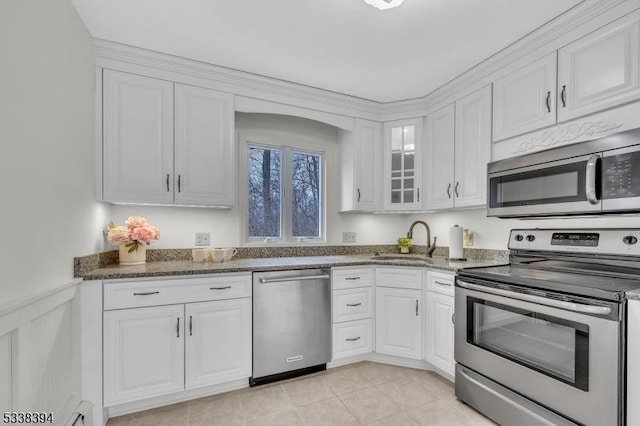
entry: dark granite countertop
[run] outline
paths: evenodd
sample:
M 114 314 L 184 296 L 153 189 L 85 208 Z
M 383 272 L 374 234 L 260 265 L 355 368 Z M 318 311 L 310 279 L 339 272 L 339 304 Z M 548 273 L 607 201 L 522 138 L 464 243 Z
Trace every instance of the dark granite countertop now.
M 406 255 L 406 258 L 398 260 L 372 260 L 373 254 L 359 254 L 353 255 L 305 256 L 291 257 L 256 258 L 245 258 L 217 263 L 208 262 L 198 263 L 188 260 L 151 261 L 143 265 L 123 266 L 116 264 L 100 267 L 78 275 L 86 280 L 120 279 L 188 275 L 281 270 L 337 267 L 344 266 L 407 266 L 449 271 L 455 271 L 461 268 L 490 265 L 504 264 L 506 262 L 495 259 L 460 261 L 450 261 L 443 257 L 435 257 L 427 261 L 410 260 L 419 256 Z

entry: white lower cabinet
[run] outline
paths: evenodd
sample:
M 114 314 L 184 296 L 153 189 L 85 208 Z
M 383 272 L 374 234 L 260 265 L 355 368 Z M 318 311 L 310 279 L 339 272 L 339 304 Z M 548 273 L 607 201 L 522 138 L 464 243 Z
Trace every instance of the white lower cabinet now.
M 376 352 L 384 354 L 417 359 L 422 359 L 422 338 L 423 322 L 422 317 L 423 307 L 421 306 L 422 290 L 382 287 L 376 287 Z
M 104 385 L 104 406 L 108 407 L 196 388 L 224 383 L 249 377 L 251 373 L 252 308 L 250 294 L 251 274 L 193 279 L 201 285 L 189 285 L 188 279 L 176 280 L 117 282 L 105 284 L 105 295 L 117 291 L 123 293 L 113 309 L 104 311 L 103 323 L 104 355 L 103 363 Z M 184 302 L 149 307 L 131 306 L 133 300 L 142 305 L 150 303 L 148 299 L 165 293 L 175 295 L 175 302 Z M 183 303 L 194 298 L 204 284 L 210 290 L 209 299 L 224 299 L 189 303 Z M 222 289 L 232 288 L 236 284 L 246 292 L 236 291 L 230 299 L 226 299 Z M 183 291 L 181 295 L 177 292 L 181 284 Z M 142 284 L 145 291 L 139 291 Z
M 373 294 L 373 268 L 367 267 L 339 267 L 332 269 L 332 360 L 335 361 L 343 358 L 370 353 L 373 349 L 373 315 L 374 311 Z
M 247 298 L 197 303 L 185 304 L 185 388 L 188 389 L 245 378 L 251 375 L 251 367 L 252 311 L 251 300 Z
M 454 354 L 454 324 L 455 320 L 454 313 L 454 275 L 450 274 L 428 271 L 427 276 L 427 282 L 425 294 L 426 323 L 425 360 L 453 377 L 455 365 Z
M 104 402 L 106 406 L 162 395 L 183 390 L 184 384 L 184 305 L 165 306 L 109 311 L 104 313 Z

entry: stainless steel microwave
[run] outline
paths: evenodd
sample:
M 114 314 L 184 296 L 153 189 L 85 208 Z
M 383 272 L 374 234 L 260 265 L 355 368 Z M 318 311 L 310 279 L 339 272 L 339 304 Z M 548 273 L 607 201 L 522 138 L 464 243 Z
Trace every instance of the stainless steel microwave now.
M 625 213 L 640 213 L 640 128 L 597 139 L 494 162 L 488 164 L 487 216 L 502 217 L 533 217 Z

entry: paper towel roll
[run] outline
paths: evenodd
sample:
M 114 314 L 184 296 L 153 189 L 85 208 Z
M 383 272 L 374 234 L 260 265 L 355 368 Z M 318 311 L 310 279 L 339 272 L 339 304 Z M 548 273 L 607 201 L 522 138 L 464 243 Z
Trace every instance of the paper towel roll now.
M 458 226 L 459 225 L 455 225 L 450 228 L 449 243 L 450 243 L 449 252 L 449 259 L 463 259 L 463 228 Z

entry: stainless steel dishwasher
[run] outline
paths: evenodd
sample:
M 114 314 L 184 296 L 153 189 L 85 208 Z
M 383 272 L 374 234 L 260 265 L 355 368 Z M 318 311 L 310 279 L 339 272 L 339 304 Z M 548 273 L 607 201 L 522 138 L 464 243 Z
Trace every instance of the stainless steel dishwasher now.
M 331 327 L 331 285 L 329 269 L 306 269 L 257 273 L 253 273 L 253 374 L 249 381 L 251 386 L 258 385 L 323 370 L 331 359 L 332 350 Z

